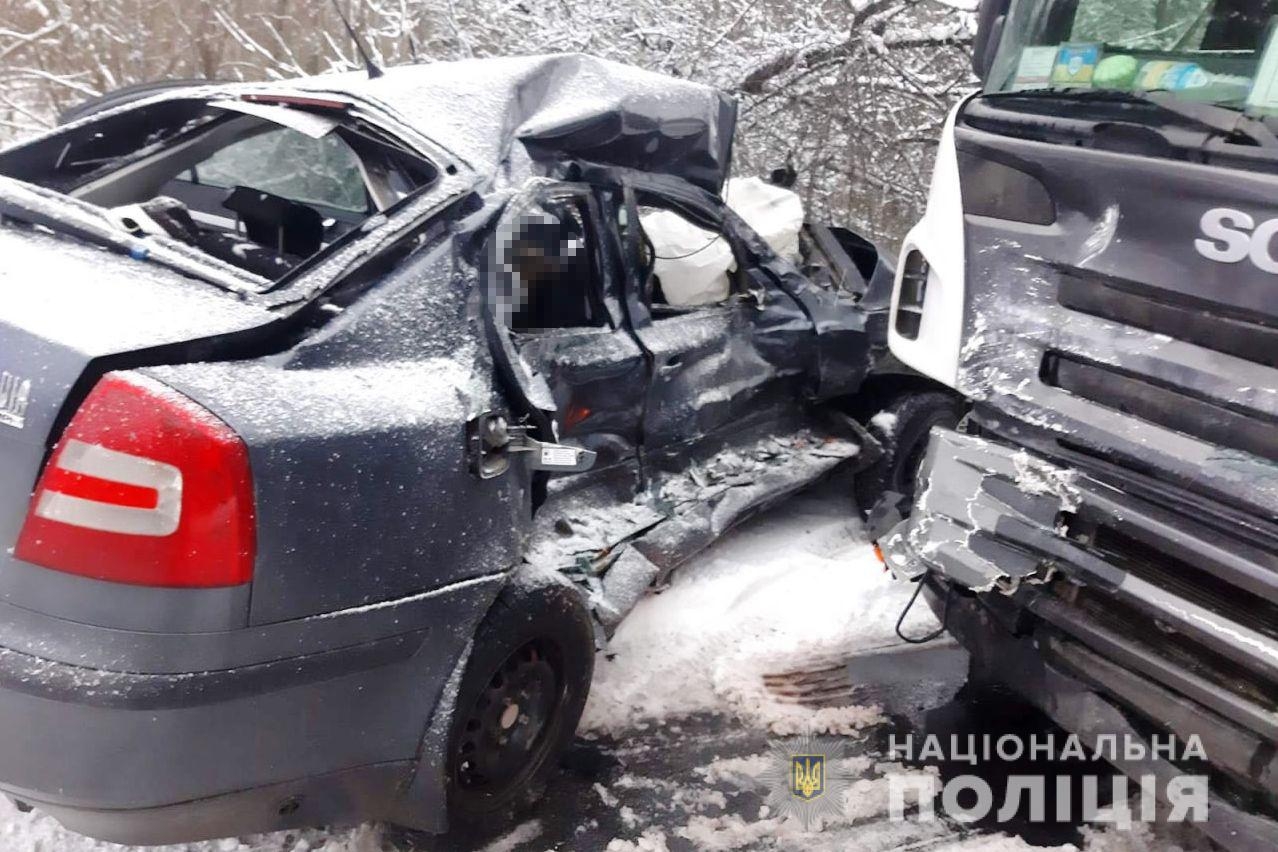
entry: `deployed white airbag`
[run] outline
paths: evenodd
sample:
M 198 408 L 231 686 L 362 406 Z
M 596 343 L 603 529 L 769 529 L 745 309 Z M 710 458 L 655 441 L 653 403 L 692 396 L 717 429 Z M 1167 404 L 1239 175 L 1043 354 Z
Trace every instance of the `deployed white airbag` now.
M 727 299 L 730 293 L 730 281 L 727 273 L 734 266 L 734 259 L 727 240 L 715 232 L 699 228 L 672 211 L 653 210 L 641 214 L 641 224 L 655 250 L 654 274 L 658 277 L 667 304 L 678 306 L 689 306 L 714 304 Z
M 673 306 L 691 306 L 715 304 L 728 298 L 731 287 L 729 273 L 734 269 L 735 261 L 727 240 L 717 233 L 698 227 L 672 211 L 649 209 L 641 213 L 641 224 L 655 250 L 654 273 L 659 280 L 666 302 Z M 796 193 L 755 178 L 738 178 L 728 181 L 726 199 L 730 207 L 780 255 L 792 261 L 799 260 L 799 233 L 804 220 L 802 201 Z
M 792 262 L 798 262 L 800 258 L 799 237 L 804 221 L 804 209 L 800 197 L 791 190 L 768 183 L 756 177 L 731 179 L 728 183 L 725 195 L 726 202 L 778 255 Z

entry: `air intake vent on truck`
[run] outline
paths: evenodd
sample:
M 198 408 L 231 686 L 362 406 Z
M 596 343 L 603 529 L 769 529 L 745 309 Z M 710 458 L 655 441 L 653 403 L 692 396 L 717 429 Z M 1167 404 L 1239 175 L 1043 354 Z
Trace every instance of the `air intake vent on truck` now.
M 1278 462 L 1278 424 L 1258 411 L 1243 412 L 1184 390 L 1136 376 L 1115 367 L 1096 364 L 1055 352 L 1044 355 L 1040 376 L 1044 382 L 1101 405 L 1213 444 L 1249 453 Z
M 1170 337 L 1267 366 L 1278 367 L 1278 327 L 1231 313 L 1220 305 L 1170 302 L 1166 292 L 1141 293 L 1140 286 L 1082 277 L 1068 272 L 1061 274 L 1057 300 L 1066 308 Z
M 903 265 L 897 305 L 895 315 L 895 330 L 902 337 L 909 340 L 915 340 L 919 336 L 927 290 L 927 284 L 930 270 L 927 262 L 921 252 L 914 250 L 909 252 Z

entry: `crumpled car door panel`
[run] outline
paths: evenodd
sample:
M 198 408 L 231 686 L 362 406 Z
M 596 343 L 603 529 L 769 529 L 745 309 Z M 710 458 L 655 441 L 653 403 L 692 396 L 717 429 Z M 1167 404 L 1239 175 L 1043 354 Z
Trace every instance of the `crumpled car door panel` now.
M 689 199 L 663 196 L 645 188 L 641 195 L 631 188 L 627 190 L 625 210 L 615 218 L 627 261 L 626 302 L 638 341 L 651 356 L 653 365 L 644 420 L 644 444 L 651 451 L 692 444 L 721 431 L 740 431 L 750 424 L 775 419 L 800 405 L 815 340 L 812 325 L 797 303 L 767 276 L 753 269 L 754 258 L 744 253 L 738 236 L 716 224 L 720 237 L 731 245 L 738 269 L 733 275 L 732 294 L 722 303 L 685 309 L 654 304 L 651 263 L 645 261 L 645 238 L 625 224 L 640 221 L 639 203 L 679 211 L 689 210 Z M 708 195 L 694 212 L 708 222 L 721 220 Z
M 602 234 L 598 205 L 589 186 L 547 183 L 528 199 L 512 202 L 497 232 L 501 286 L 509 290 L 511 302 L 505 331 L 530 374 L 527 379 L 547 391 L 558 439 L 597 452 L 596 470 L 636 459 L 639 444 L 648 365 L 643 352 L 623 323 L 617 305 L 616 263 Z M 526 391 L 531 399 L 538 390 L 530 386 Z

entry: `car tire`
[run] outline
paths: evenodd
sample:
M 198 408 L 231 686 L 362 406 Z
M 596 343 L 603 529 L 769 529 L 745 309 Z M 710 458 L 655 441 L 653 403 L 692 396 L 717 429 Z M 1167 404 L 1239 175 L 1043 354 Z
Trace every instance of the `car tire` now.
M 916 478 L 926 450 L 929 434 L 933 426 L 955 428 L 964 414 L 963 404 L 952 395 L 939 391 L 924 391 L 903 394 L 892 398 L 877 414 L 870 418 L 867 429 L 883 445 L 883 454 L 873 465 L 856 475 L 854 486 L 857 505 L 865 518 L 886 493 L 891 492 L 902 496 L 900 508 L 904 515 L 913 504 Z
M 593 674 L 595 643 L 591 616 L 581 596 L 571 585 L 552 578 L 539 581 L 517 576 L 500 594 L 476 632 L 472 650 L 459 686 L 449 730 L 446 763 L 447 804 L 450 827 L 456 835 L 488 836 L 508 826 L 541 797 L 547 781 L 575 735 Z

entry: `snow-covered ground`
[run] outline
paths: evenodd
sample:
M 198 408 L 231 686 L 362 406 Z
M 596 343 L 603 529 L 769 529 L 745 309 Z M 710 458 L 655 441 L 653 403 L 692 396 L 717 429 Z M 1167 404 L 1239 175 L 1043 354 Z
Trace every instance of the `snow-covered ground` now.
M 600 659 L 583 723 L 584 729 L 615 733 L 656 720 L 704 712 L 728 713 L 773 733 L 850 733 L 882 719 L 875 708 L 856 705 L 813 712 L 778 701 L 763 688 L 763 675 L 839 661 L 852 653 L 900 645 L 893 628 L 912 590 L 892 580 L 865 541 L 849 500 L 828 484 L 814 494 L 805 494 L 736 531 L 675 576 L 671 585 L 659 594 L 650 594 L 621 625 L 609 649 L 609 659 Z M 931 630 L 936 622 L 920 602 L 905 626 L 915 635 Z
M 904 648 L 893 628 L 910 592 L 886 575 L 863 539 L 843 483 L 831 482 L 747 524 L 675 575 L 669 587 L 644 599 L 623 625 L 599 665 L 578 745 L 540 814 L 491 842 L 483 852 L 540 852 L 550 850 L 678 852 L 682 850 L 937 850 L 941 852 L 1018 852 L 1032 848 L 1019 838 L 976 833 L 942 822 L 926 824 L 889 821 L 885 773 L 891 770 L 870 732 L 883 729 L 891 691 L 872 683 L 851 683 L 847 702 L 817 709 L 783 701 L 764 687 L 764 675 L 827 668 L 854 655 Z M 850 743 L 844 768 L 856 777 L 844 795 L 841 815 L 813 834 L 773 814 L 764 802 L 770 740 L 793 733 L 831 733 Z M 168 847 L 173 852 L 371 852 L 430 847 L 464 852 L 457 846 L 368 825 L 349 829 L 297 831 Z M 59 852 L 125 849 L 72 835 L 39 813 L 20 814 L 6 801 L 0 801 L 0 850 Z M 1093 852 L 1148 852 L 1193 847 L 1193 841 L 1139 826 L 1129 833 L 1084 829 L 1081 846 Z M 927 632 L 934 623 L 921 604 L 905 625 L 912 635 Z M 945 701 L 963 676 L 953 671 L 925 702 Z M 904 693 L 918 705 L 918 692 Z

